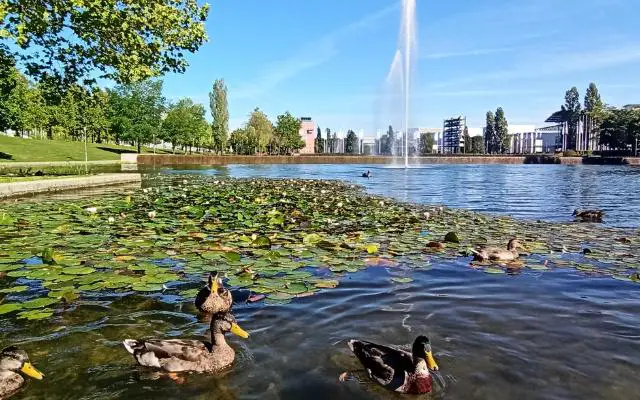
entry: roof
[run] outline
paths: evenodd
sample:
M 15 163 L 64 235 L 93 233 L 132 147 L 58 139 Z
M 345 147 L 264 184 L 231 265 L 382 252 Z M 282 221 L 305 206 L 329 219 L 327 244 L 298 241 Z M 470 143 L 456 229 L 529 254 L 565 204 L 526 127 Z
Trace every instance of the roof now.
M 565 112 L 564 110 L 560 110 L 560 111 L 555 112 L 549 117 L 544 121 L 547 123 L 561 123 L 565 121 L 565 117 L 564 116 Z

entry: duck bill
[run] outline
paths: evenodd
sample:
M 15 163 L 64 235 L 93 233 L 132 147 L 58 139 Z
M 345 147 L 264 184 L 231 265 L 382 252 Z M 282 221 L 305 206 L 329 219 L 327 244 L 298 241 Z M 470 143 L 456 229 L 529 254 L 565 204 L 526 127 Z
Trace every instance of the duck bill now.
M 217 274 L 214 276 L 210 276 L 209 281 L 209 288 L 211 293 L 217 293 L 219 288 Z
M 432 351 L 428 351 L 426 352 L 428 368 L 432 370 L 439 370 L 439 368 L 433 356 Z
M 42 380 L 44 376 L 41 372 L 36 369 L 31 363 L 27 362 L 26 362 L 21 369 L 22 372 L 27 375 L 33 378 L 38 380 Z
M 245 339 L 249 337 L 249 334 L 241 328 L 235 323 L 234 322 L 231 326 L 231 332 L 236 335 L 240 337 Z

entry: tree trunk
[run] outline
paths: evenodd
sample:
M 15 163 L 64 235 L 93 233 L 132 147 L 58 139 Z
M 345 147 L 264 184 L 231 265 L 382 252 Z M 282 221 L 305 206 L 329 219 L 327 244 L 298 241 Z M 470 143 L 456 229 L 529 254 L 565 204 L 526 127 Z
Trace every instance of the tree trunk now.
M 137 153 L 140 154 L 141 152 L 141 142 L 139 139 L 137 142 Z

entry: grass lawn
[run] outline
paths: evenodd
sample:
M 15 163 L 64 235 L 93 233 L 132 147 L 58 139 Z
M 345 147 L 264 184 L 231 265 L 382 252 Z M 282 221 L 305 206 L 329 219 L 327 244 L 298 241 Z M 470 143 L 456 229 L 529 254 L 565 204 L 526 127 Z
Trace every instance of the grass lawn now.
M 7 162 L 16 161 L 20 162 L 51 161 L 84 161 L 84 142 L 80 142 L 57 140 L 25 139 L 0 135 L 0 162 Z M 119 146 L 111 144 L 103 144 L 87 143 L 88 157 L 89 161 L 104 160 L 120 160 L 120 153 L 135 153 L 137 148 L 126 146 Z M 143 152 L 152 152 L 153 149 L 143 148 Z M 158 151 L 158 153 L 166 153 L 163 151 Z

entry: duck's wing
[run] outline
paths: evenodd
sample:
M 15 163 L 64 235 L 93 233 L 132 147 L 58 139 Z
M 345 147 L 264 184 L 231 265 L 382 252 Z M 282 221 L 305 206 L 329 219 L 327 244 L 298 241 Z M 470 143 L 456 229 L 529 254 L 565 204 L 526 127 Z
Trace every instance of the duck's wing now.
M 136 359 L 141 365 L 160 368 L 164 362 L 170 359 L 188 362 L 196 362 L 211 351 L 203 342 L 195 340 L 174 339 L 164 340 L 157 339 L 141 340 L 126 339 L 123 343 L 125 347 Z
M 350 340 L 348 344 L 350 348 L 367 370 L 371 378 L 391 390 L 395 390 L 399 389 L 405 385 L 408 373 L 413 370 L 413 359 L 410 353 L 402 350 L 366 341 L 356 340 Z

